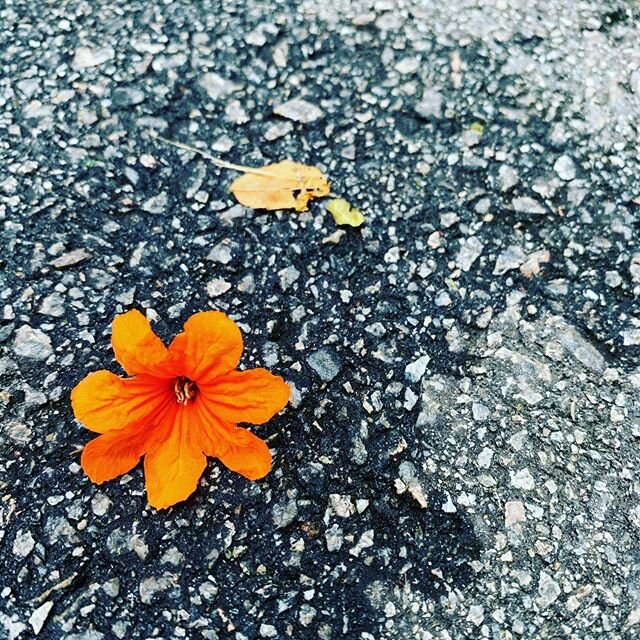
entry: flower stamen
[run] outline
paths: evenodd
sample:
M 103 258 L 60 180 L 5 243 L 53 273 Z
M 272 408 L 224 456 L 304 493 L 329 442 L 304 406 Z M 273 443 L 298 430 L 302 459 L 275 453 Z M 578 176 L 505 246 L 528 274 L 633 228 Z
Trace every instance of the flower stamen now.
M 185 377 L 179 377 L 175 379 L 174 390 L 177 398 L 177 402 L 183 405 L 185 405 L 196 396 L 198 392 L 198 388 L 195 382 Z

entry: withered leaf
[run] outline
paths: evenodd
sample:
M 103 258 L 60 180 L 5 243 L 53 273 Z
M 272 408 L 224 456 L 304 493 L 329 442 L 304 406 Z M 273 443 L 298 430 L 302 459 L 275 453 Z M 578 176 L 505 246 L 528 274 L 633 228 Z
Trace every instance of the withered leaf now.
M 259 168 L 245 166 L 227 162 L 194 147 L 167 139 L 149 130 L 150 136 L 177 147 L 200 155 L 220 167 L 235 170 L 244 174 L 233 181 L 230 190 L 241 204 L 251 208 L 272 210 L 283 209 L 294 209 L 298 211 L 307 211 L 309 200 L 326 196 L 330 194 L 330 183 L 322 172 L 317 168 L 286 160 Z
M 269 165 L 259 169 L 254 169 L 235 179 L 231 185 L 230 190 L 241 204 L 252 208 L 273 210 L 282 209 L 294 209 L 298 211 L 307 211 L 309 200 L 326 196 L 330 193 L 330 185 L 323 173 L 317 168 L 286 160 L 278 163 Z

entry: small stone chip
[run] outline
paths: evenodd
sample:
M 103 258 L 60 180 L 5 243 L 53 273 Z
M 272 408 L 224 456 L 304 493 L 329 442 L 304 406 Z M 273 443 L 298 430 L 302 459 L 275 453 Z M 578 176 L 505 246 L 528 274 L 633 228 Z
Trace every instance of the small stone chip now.
M 228 241 L 224 240 L 211 249 L 211 250 L 205 259 L 225 265 L 230 263 L 233 258 L 233 246 Z
M 235 83 L 225 79 L 215 73 L 211 72 L 203 75 L 199 82 L 200 86 L 205 90 L 210 98 L 214 100 L 218 99 L 241 89 L 241 85 Z
M 39 313 L 57 318 L 62 317 L 65 313 L 65 307 L 64 298 L 59 293 L 55 292 L 45 297 L 39 308 Z
M 293 124 L 290 122 L 277 122 L 268 127 L 264 134 L 264 139 L 270 142 L 285 136 L 293 130 Z
M 329 494 L 329 504 L 332 511 L 338 516 L 343 518 L 347 518 L 354 514 L 355 508 L 350 495 L 333 494 Z
M 563 155 L 558 158 L 554 164 L 554 169 L 557 175 L 564 181 L 572 181 L 576 176 L 576 168 L 574 162 L 569 156 Z
M 141 206 L 142 210 L 148 213 L 155 214 L 161 214 L 166 211 L 168 204 L 168 196 L 167 192 L 161 192 L 161 193 L 146 200 Z
M 312 622 L 317 612 L 315 608 L 308 604 L 305 603 L 301 605 L 299 612 L 299 620 L 301 625 L 305 627 L 309 626 Z
M 405 367 L 405 378 L 411 382 L 416 383 L 422 379 L 425 373 L 430 360 L 430 355 L 423 355 Z
M 105 515 L 112 503 L 112 502 L 105 494 L 101 493 L 96 493 L 92 499 L 91 504 L 92 510 L 95 515 L 99 517 Z
M 413 409 L 419 399 L 418 395 L 413 392 L 411 388 L 407 387 L 405 390 L 405 399 L 403 405 L 405 409 L 409 411 Z
M 520 197 L 512 199 L 512 205 L 515 211 L 519 213 L 523 213 L 539 215 L 547 213 L 547 210 L 542 203 L 530 197 Z
M 260 624 L 259 632 L 260 636 L 264 638 L 273 638 L 277 637 L 278 633 L 276 628 L 272 625 L 264 623 Z
M 199 586 L 198 590 L 201 596 L 207 600 L 213 600 L 218 593 L 218 587 L 212 583 L 207 581 L 203 583 Z
M 121 87 L 115 90 L 112 95 L 112 104 L 116 107 L 127 108 L 144 102 L 146 96 L 145 96 L 144 92 L 138 89 Z
M 339 551 L 342 546 L 344 537 L 342 528 L 340 528 L 337 524 L 333 524 L 330 528 L 325 531 L 325 538 L 327 549 L 330 552 Z
M 559 342 L 568 351 L 580 362 L 589 369 L 600 372 L 605 369 L 606 362 L 604 358 L 594 345 L 582 336 L 575 327 L 562 325 L 559 334 Z
M 520 247 L 514 245 L 507 247 L 507 249 L 498 255 L 492 275 L 502 275 L 508 271 L 519 268 L 526 261 L 526 255 Z
M 100 48 L 94 49 L 86 47 L 80 47 L 75 50 L 75 54 L 72 63 L 72 67 L 77 70 L 80 70 L 100 65 L 110 60 L 115 57 L 115 51 L 112 47 L 108 46 Z
M 475 261 L 479 258 L 483 251 L 484 246 L 479 239 L 474 236 L 465 240 L 461 239 L 461 245 L 456 259 L 456 263 L 464 272 L 469 271 Z
M 484 447 L 478 456 L 477 461 L 477 465 L 481 468 L 488 469 L 491 465 L 494 453 L 492 449 L 488 447 Z
M 13 546 L 13 551 L 14 555 L 24 558 L 29 555 L 35 546 L 35 541 L 31 533 L 32 532 L 19 530 L 16 535 Z
M 539 596 L 536 601 L 540 609 L 545 609 L 555 602 L 561 593 L 561 589 L 557 582 L 553 580 L 551 576 L 544 572 L 540 572 L 538 590 Z
M 140 584 L 139 589 L 140 596 L 143 603 L 148 604 L 152 602 L 153 598 L 156 593 L 168 590 L 176 584 L 176 576 L 173 574 L 166 573 L 158 578 L 154 577 L 145 578 Z
M 37 360 L 46 360 L 53 353 L 50 337 L 40 330 L 32 328 L 28 325 L 23 325 L 17 330 L 13 346 L 14 351 L 16 355 Z
M 207 283 L 207 293 L 209 297 L 218 297 L 224 294 L 231 288 L 231 284 L 225 280 L 221 278 L 215 278 Z
M 481 403 L 473 402 L 472 405 L 472 414 L 474 421 L 482 422 L 489 418 L 491 414 L 491 412 L 487 406 Z
M 272 516 L 274 524 L 279 528 L 283 528 L 292 523 L 298 514 L 297 502 L 293 499 L 286 502 L 275 504 L 272 510 Z
M 411 74 L 417 71 L 420 67 L 420 61 L 415 57 L 410 56 L 401 59 L 395 66 L 396 71 L 402 75 L 406 75 Z
M 33 612 L 29 618 L 29 622 L 33 629 L 34 634 L 38 635 L 42 629 L 51 610 L 53 606 L 53 602 L 50 601 L 43 604 Z
M 399 469 L 399 477 L 396 481 L 396 489 L 399 494 L 408 490 L 409 494 L 415 499 L 422 508 L 428 508 L 428 502 L 423 489 L 417 477 L 416 467 L 411 462 L 405 461 L 400 464 Z
M 525 490 L 532 490 L 535 486 L 535 482 L 533 477 L 527 468 L 525 468 L 511 474 L 511 486 Z
M 363 549 L 373 546 L 374 542 L 374 531 L 371 529 L 364 532 L 357 543 L 349 551 L 351 556 L 358 557 Z
M 629 329 L 627 330 L 618 332 L 623 339 L 623 346 L 635 346 L 640 345 L 640 329 Z
M 549 262 L 551 258 L 550 252 L 547 250 L 541 250 L 532 253 L 525 257 L 527 258 L 520 267 L 520 272 L 526 277 L 532 277 L 540 272 L 540 264 Z
M 422 99 L 414 108 L 415 112 L 421 117 L 427 119 L 437 119 L 442 116 L 444 100 L 444 95 L 435 89 L 428 88 L 423 91 Z
M 505 526 L 510 527 L 517 523 L 526 521 L 526 517 L 523 503 L 519 501 L 509 501 L 505 503 Z
M 481 605 L 471 605 L 469 608 L 468 614 L 466 619 L 474 624 L 478 627 L 483 621 L 485 616 L 484 611 L 484 607 Z
M 300 273 L 296 267 L 292 265 L 284 268 L 278 272 L 278 274 L 280 281 L 280 285 L 283 291 L 285 291 L 291 287 L 300 277 Z
M 287 119 L 304 124 L 313 122 L 323 117 L 324 113 L 319 107 L 314 104 L 301 99 L 293 99 L 280 105 L 274 109 L 273 113 Z
M 323 348 L 307 356 L 307 362 L 311 368 L 315 371 L 324 382 L 329 382 L 337 376 L 341 368 L 341 364 L 334 353 L 325 348 Z
M 518 184 L 520 180 L 519 176 L 515 169 L 509 165 L 503 164 L 498 171 L 498 180 L 501 192 L 506 192 L 510 190 Z
M 59 269 L 75 265 L 89 258 L 91 255 L 86 249 L 80 248 L 64 254 L 53 260 L 49 264 L 55 268 Z

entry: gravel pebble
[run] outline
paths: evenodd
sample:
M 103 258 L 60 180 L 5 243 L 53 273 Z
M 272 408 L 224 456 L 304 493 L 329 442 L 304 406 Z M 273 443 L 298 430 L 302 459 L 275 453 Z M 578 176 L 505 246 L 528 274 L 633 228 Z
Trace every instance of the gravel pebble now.
M 318 375 L 324 382 L 331 382 L 340 372 L 341 368 L 341 364 L 336 355 L 328 349 L 323 348 L 311 354 L 307 358 L 307 363 Z
M 292 121 L 305 124 L 311 123 L 323 117 L 323 111 L 316 105 L 302 99 L 293 99 L 275 107 L 273 111 L 275 115 L 278 115 Z
M 39 608 L 35 609 L 29 618 L 29 622 L 35 635 L 39 635 L 45 623 L 54 604 L 52 601 L 44 602 Z
M 576 170 L 575 165 L 573 161 L 569 156 L 563 155 L 558 158 L 554 164 L 554 170 L 562 180 L 566 181 L 570 181 L 576 178 Z
M 39 329 L 33 328 L 27 325 L 23 325 L 17 330 L 13 345 L 13 350 L 16 355 L 37 360 L 45 360 L 51 356 L 53 352 L 49 336 Z

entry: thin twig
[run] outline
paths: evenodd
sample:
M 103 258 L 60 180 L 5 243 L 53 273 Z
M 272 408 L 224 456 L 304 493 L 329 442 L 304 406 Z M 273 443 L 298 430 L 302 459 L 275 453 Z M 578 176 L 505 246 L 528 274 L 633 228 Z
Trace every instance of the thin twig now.
M 34 598 L 29 602 L 39 601 L 37 602 L 42 602 L 48 598 L 53 592 L 67 587 L 71 585 L 74 580 L 78 577 L 79 573 L 75 573 L 61 581 Z
M 151 137 L 181 149 L 200 155 L 219 167 L 233 170 L 245 173 L 250 173 L 270 178 L 276 178 L 279 177 L 263 169 L 230 163 L 225 161 L 199 149 L 186 144 L 168 139 L 161 136 L 156 132 L 148 129 L 146 133 Z

